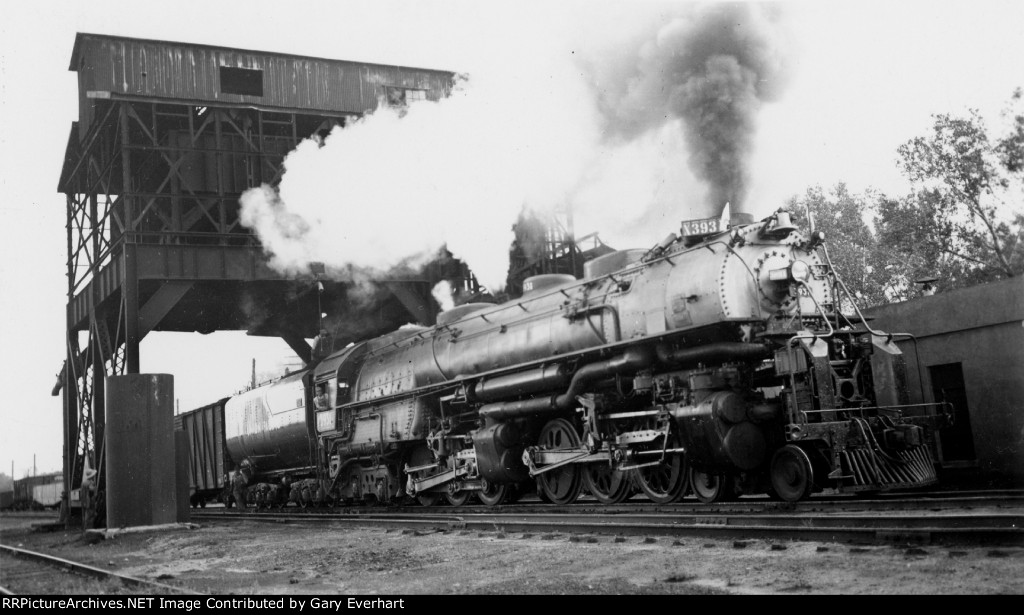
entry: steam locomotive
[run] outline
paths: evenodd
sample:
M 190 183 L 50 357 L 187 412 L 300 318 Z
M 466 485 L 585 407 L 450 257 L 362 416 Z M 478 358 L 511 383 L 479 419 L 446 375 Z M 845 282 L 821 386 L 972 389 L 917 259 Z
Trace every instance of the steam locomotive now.
M 827 487 L 845 493 L 924 487 L 937 481 L 933 455 L 935 434 L 950 412 L 940 404 L 909 405 L 904 360 L 892 334 L 872 330 L 832 265 L 821 232 L 801 233 L 781 209 L 759 222 L 728 226 L 716 219 L 690 222 L 651 249 L 613 252 L 586 263 L 584 279 L 549 274 L 526 279 L 522 297 L 501 304 L 469 303 L 441 313 L 434 327 L 410 326 L 329 354 L 302 371 L 223 401 L 225 443 L 246 499 L 310 504 L 371 499 L 383 502 L 412 497 L 428 507 L 442 499 L 459 506 L 474 496 L 489 506 L 535 491 L 545 501 L 567 505 L 586 491 L 602 503 L 618 503 L 639 493 L 657 504 L 676 501 L 691 491 L 703 503 L 748 494 L 764 494 L 793 503 Z

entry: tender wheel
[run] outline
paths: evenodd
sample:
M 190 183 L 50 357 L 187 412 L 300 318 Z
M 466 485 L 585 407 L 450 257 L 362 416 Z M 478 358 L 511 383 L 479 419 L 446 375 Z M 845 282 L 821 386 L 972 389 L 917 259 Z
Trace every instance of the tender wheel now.
M 587 489 L 597 500 L 604 504 L 617 504 L 628 498 L 632 491 L 632 487 L 628 473 L 613 470 L 607 463 L 593 463 L 584 466 L 583 473 L 584 482 Z
M 538 475 L 540 487 L 551 502 L 560 505 L 570 504 L 576 500 L 582 489 L 582 472 L 577 464 L 568 464 L 557 469 Z M 538 444 L 540 448 L 545 450 L 576 449 L 580 443 L 579 437 L 571 423 L 563 419 L 554 419 L 546 424 L 541 432 Z
M 653 502 L 660 504 L 676 502 L 685 495 L 690 485 L 690 479 L 689 468 L 684 454 L 672 454 L 665 462 L 655 466 L 649 466 L 636 470 L 637 483 L 645 496 Z M 674 438 L 668 442 L 668 448 L 676 448 L 676 442 Z
M 690 472 L 690 481 L 693 492 L 700 501 L 706 503 L 718 502 L 732 499 L 733 493 L 730 480 L 723 474 L 708 473 L 691 467 Z
M 425 445 L 415 447 L 409 459 L 408 464 L 413 467 L 425 465 L 433 462 L 434 458 L 432 452 Z M 415 495 L 416 499 L 422 506 L 429 507 L 435 505 L 439 500 L 442 494 L 434 492 L 429 493 L 422 493 Z M 427 475 L 428 470 L 423 472 L 415 478 L 421 478 Z
M 786 445 L 774 453 L 771 465 L 771 481 L 773 489 L 782 500 L 789 502 L 795 502 L 806 498 L 811 492 L 814 481 L 812 465 L 808 456 L 802 449 L 794 445 Z
M 492 483 L 483 478 L 483 489 L 476 493 L 482 503 L 488 506 L 496 506 L 502 504 L 505 500 L 508 494 L 510 488 L 508 485 Z

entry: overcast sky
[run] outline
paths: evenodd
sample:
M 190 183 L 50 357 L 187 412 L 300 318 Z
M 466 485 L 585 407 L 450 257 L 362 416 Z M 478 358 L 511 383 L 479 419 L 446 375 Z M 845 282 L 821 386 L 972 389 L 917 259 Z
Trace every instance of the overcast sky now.
M 159 3 L 94 0 L 90 2 L 6 2 L 0 29 L 0 201 L 7 238 L 0 246 L 0 471 L 22 477 L 36 459 L 39 472 L 60 469 L 62 438 L 60 398 L 48 395 L 64 358 L 66 232 L 65 199 L 55 191 L 70 124 L 77 119 L 77 82 L 68 67 L 76 31 L 468 72 L 471 79 L 514 79 L 517 62 L 537 74 L 577 54 L 594 59 L 630 45 L 639 32 L 670 20 L 682 3 L 626 2 L 427 1 L 405 2 L 232 2 L 179 0 Z M 778 98 L 760 109 L 747 207 L 764 215 L 815 183 L 828 186 L 844 180 L 855 192 L 871 187 L 896 195 L 907 189 L 895 165 L 896 147 L 929 128 L 932 114 L 979 110 L 994 128 L 1014 88 L 1024 86 L 1024 4 L 1018 0 L 966 2 L 783 2 L 789 59 L 787 86 Z M 239 332 L 206 336 L 153 333 L 142 344 L 142 371 L 173 373 L 182 410 L 231 394 L 246 384 L 254 357 L 259 371 L 269 370 L 291 353 L 282 341 L 249 339 Z M 628 236 L 617 237 L 613 224 L 588 229 L 586 217 L 577 226 L 578 235 L 595 230 L 616 247 L 646 247 L 676 229 L 689 210 L 682 203 L 678 210 L 663 208 Z M 493 222 L 508 229 L 513 219 Z

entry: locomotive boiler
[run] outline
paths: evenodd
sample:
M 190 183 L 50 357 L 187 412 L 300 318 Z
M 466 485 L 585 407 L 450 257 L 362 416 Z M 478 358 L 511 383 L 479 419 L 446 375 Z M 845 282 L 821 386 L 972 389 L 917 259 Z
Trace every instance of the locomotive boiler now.
M 442 498 L 457 506 L 473 496 L 492 506 L 534 489 L 543 500 L 566 505 L 586 491 L 603 503 L 617 503 L 639 492 L 658 504 L 675 501 L 691 490 L 702 502 L 761 492 L 786 501 L 802 500 L 815 490 L 872 491 L 925 486 L 937 481 L 931 448 L 948 409 L 936 404 L 909 406 L 903 357 L 890 334 L 871 329 L 828 260 L 821 233 L 801 233 L 782 209 L 760 222 L 724 228 L 716 219 L 689 224 L 649 250 L 627 250 L 600 257 L 586 264 L 584 279 L 548 274 L 527 279 L 522 297 L 500 304 L 470 303 L 442 313 L 434 327 L 409 326 L 382 337 L 352 345 L 268 387 L 249 392 L 225 404 L 228 450 L 252 472 L 254 483 L 288 484 L 301 501 L 389 500 L 407 494 L 430 506 Z

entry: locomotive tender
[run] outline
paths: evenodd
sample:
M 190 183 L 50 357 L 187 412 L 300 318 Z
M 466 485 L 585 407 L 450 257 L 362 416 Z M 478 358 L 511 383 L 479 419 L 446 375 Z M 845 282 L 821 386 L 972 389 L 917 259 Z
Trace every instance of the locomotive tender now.
M 705 503 L 756 492 L 795 502 L 818 490 L 873 491 L 924 486 L 937 481 L 932 452 L 935 434 L 949 412 L 939 404 L 908 406 L 904 360 L 891 334 L 872 330 L 861 314 L 843 314 L 839 308 L 854 301 L 832 267 L 820 233 L 803 234 L 791 224 L 788 212 L 781 210 L 760 222 L 723 228 L 716 220 L 682 226 L 699 234 L 668 237 L 652 249 L 614 252 L 587 263 L 584 280 L 554 274 L 527 279 L 522 297 L 501 304 L 471 303 L 441 313 L 434 327 L 408 326 L 382 337 L 352 345 L 274 383 L 228 399 L 224 405 L 227 449 L 248 482 L 249 499 L 291 499 L 303 504 L 373 498 L 385 502 L 407 494 L 430 506 L 442 498 L 457 506 L 473 495 L 494 506 L 535 489 L 544 501 L 569 504 L 585 490 L 604 503 L 617 503 L 639 492 L 656 503 L 675 502 L 690 490 Z

